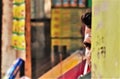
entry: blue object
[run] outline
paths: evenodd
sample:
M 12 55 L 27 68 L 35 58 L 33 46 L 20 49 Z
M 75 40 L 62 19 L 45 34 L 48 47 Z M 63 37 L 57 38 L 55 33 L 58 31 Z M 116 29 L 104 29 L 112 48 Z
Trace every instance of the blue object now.
M 16 76 L 18 72 L 21 68 L 21 67 L 24 62 L 24 60 L 20 58 L 18 58 L 15 62 L 10 68 L 7 72 L 4 79 L 15 79 Z

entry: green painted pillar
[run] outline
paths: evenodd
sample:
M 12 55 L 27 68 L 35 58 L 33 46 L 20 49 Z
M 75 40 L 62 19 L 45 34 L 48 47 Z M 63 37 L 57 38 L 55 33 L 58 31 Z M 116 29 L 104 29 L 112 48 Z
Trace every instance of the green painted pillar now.
M 87 5 L 89 8 L 92 7 L 92 0 L 88 0 Z

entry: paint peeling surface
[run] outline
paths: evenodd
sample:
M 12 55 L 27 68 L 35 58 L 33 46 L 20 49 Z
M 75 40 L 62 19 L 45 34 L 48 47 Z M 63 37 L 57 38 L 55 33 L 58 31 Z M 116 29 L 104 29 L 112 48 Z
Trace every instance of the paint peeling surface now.
M 119 16 L 120 10 L 120 4 L 119 6 L 120 0 L 111 0 L 107 1 L 103 0 L 93 0 L 93 4 L 92 11 L 93 9 L 92 22 L 92 78 L 95 79 L 110 79 L 114 78 L 116 79 L 120 78 L 120 59 L 119 61 L 120 55 L 120 36 L 119 38 L 120 30 L 119 32 L 120 26 L 119 20 L 120 22 L 120 14 Z

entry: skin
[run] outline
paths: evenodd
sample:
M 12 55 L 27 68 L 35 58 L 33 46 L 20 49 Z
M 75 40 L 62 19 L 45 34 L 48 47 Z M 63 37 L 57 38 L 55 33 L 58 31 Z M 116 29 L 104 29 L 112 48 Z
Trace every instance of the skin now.
M 84 38 L 84 42 L 90 43 L 91 45 L 91 29 L 86 26 L 85 29 L 85 36 L 87 37 Z M 85 56 L 85 58 L 88 64 L 89 63 L 90 65 L 91 61 L 91 49 L 87 47 L 86 48 L 87 52 Z

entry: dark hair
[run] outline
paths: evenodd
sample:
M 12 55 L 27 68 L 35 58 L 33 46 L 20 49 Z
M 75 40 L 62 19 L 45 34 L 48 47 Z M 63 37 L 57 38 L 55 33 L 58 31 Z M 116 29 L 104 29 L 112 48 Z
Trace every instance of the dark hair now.
M 88 28 L 91 28 L 91 12 L 88 12 L 83 15 L 81 17 L 82 22 L 86 25 L 87 25 Z
M 85 25 L 82 25 L 80 29 L 80 33 L 82 37 L 82 41 L 84 41 L 85 31 Z

